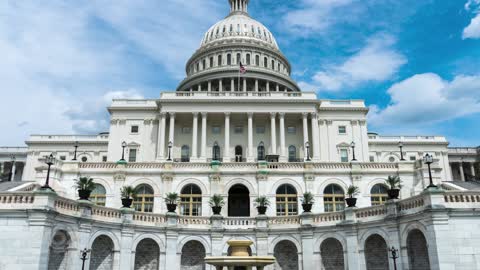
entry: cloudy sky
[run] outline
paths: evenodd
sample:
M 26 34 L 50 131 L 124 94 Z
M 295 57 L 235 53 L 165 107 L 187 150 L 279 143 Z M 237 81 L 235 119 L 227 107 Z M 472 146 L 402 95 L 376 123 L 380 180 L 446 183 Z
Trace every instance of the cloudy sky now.
M 250 14 L 271 29 L 284 53 L 292 62 L 294 78 L 304 90 L 316 90 L 319 98 L 364 99 L 371 110 L 369 116 L 369 130 L 387 135 L 446 135 L 454 146 L 480 146 L 480 35 L 480 0 L 300 0 L 290 1 L 268 0 L 250 0 Z M 93 134 L 108 130 L 108 114 L 105 108 L 112 98 L 158 98 L 160 91 L 173 90 L 184 76 L 184 64 L 197 47 L 208 28 L 227 14 L 229 9 L 227 0 L 97 0 L 60 1 L 5 0 L 0 2 L 0 60 L 1 118 L 0 146 L 22 145 L 29 134 Z

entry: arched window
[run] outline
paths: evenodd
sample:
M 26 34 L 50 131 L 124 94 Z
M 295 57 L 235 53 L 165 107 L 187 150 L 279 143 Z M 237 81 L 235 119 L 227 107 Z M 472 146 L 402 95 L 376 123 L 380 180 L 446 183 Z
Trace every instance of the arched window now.
M 332 270 L 345 269 L 344 254 L 343 246 L 337 239 L 333 238 L 328 238 L 322 242 L 320 247 L 321 263 L 321 269 Z
M 251 65 L 251 58 L 250 54 L 247 54 L 246 57 L 246 65 Z
M 260 65 L 260 59 L 259 55 L 256 55 L 255 58 L 255 65 L 258 66 Z
M 340 211 L 344 210 L 345 206 L 345 202 L 344 201 L 345 197 L 343 189 L 339 186 L 334 184 L 331 184 L 326 187 L 324 191 L 324 206 L 325 212 L 333 212 Z
M 206 255 L 205 249 L 202 243 L 197 241 L 193 240 L 186 243 L 182 248 L 180 264 L 180 270 L 205 270 L 205 264 L 204 259 Z
M 203 59 L 202 62 L 202 68 L 200 69 L 205 70 L 206 68 L 206 59 Z
M 261 141 L 257 148 L 257 159 L 258 161 L 265 160 L 265 149 L 263 141 L 262 143 Z
M 143 212 L 153 212 L 153 208 L 154 194 L 153 190 L 149 185 L 143 184 L 136 187 L 137 194 L 134 199 L 133 204 L 134 207 L 136 211 Z
M 242 146 L 239 145 L 235 147 L 235 161 L 238 162 L 242 162 L 243 160 L 243 150 Z
M 101 206 L 105 206 L 106 202 L 106 190 L 103 186 L 99 184 L 95 184 L 95 189 L 91 192 L 90 199 L 94 204 Z
M 381 184 L 377 184 L 373 186 L 371 190 L 371 202 L 372 206 L 379 205 L 383 205 L 387 200 L 388 199 L 387 188 L 385 185 Z
M 238 66 L 241 61 L 241 55 L 239 52 L 236 57 L 236 63 Z
M 298 211 L 297 193 L 294 187 L 288 184 L 284 184 L 279 187 L 276 192 L 276 208 L 277 216 L 288 216 L 297 215 Z
M 218 55 L 218 61 L 217 66 L 221 66 L 222 64 L 222 55 Z
M 190 149 L 188 145 L 183 145 L 181 149 L 181 162 L 189 162 L 190 160 Z
M 280 71 L 281 71 L 281 67 L 279 62 L 277 65 L 277 70 Z
M 219 161 L 220 159 L 220 147 L 217 142 L 215 142 L 212 149 L 212 159 L 216 161 Z
M 297 160 L 297 150 L 295 146 L 291 145 L 290 147 L 289 145 L 288 152 L 289 162 L 296 162 Z
M 275 61 L 273 60 L 271 60 L 271 66 L 272 70 L 275 70 Z
M 214 64 L 213 65 L 214 58 L 212 57 L 210 57 L 209 62 L 209 68 L 212 68 Z
M 231 65 L 232 63 L 231 54 L 227 54 L 227 65 Z
M 268 68 L 268 61 L 267 57 L 264 57 L 264 67 L 267 68 Z
M 140 241 L 137 246 L 135 250 L 134 270 L 146 270 L 144 269 L 158 270 L 160 264 L 159 260 L 160 254 L 160 249 L 157 243 L 153 239 L 147 238 Z
M 187 216 L 201 216 L 202 198 L 202 194 L 200 189 L 197 185 L 189 184 L 182 189 L 180 197 L 181 198 L 180 209 L 181 214 Z
M 429 260 L 428 247 L 426 239 L 423 233 L 419 229 L 414 229 L 408 233 L 407 240 L 407 252 L 409 265 L 410 269 L 431 269 L 430 266 Z
M 389 269 L 389 252 L 385 241 L 378 233 L 373 235 L 369 236 L 365 242 L 365 247 L 364 249 L 365 253 L 366 269 L 368 270 L 385 269 Z
M 109 237 L 105 235 L 101 235 L 95 239 L 93 243 L 91 248 L 90 261 L 90 268 L 88 269 L 95 270 L 113 270 L 114 245 L 113 241 Z
M 293 242 L 287 240 L 283 240 L 277 244 L 274 249 L 274 256 L 276 260 L 275 269 L 280 269 L 297 270 L 299 269 L 298 260 L 298 252 L 297 248 Z
M 71 266 L 69 262 L 71 255 L 69 251 L 71 248 L 71 239 L 69 234 L 66 231 L 60 230 L 56 232 L 51 241 L 48 262 L 48 269 L 69 269 Z

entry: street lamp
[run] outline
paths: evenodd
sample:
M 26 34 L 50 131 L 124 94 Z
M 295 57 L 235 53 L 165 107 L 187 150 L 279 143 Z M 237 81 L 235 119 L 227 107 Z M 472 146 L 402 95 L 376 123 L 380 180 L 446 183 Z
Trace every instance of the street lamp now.
M 310 143 L 307 141 L 305 144 L 307 158 L 306 161 L 311 161 L 310 156 L 309 150 L 310 148 Z
M 85 261 L 87 260 L 87 256 L 91 251 L 92 250 L 88 249 L 84 248 L 86 249 L 80 251 L 82 263 L 82 270 L 86 269 L 85 268 Z
M 121 161 L 125 161 L 125 149 L 127 145 L 128 144 L 124 141 L 123 140 L 121 147 L 122 145 L 122 156 Z
M 393 256 L 389 257 L 393 259 L 394 269 L 395 270 L 397 270 L 397 265 L 396 261 L 399 257 L 397 253 L 399 251 L 396 249 L 392 246 L 389 250 Z
M 11 156 L 12 164 L 10 171 L 8 180 L 11 181 L 13 181 L 14 175 L 14 171 L 16 158 L 15 155 L 13 155 Z
M 74 145 L 75 150 L 74 151 L 74 159 L 73 157 L 72 161 L 76 161 L 77 159 L 77 150 L 79 146 L 78 144 L 79 144 L 77 140 Z
M 167 161 L 172 161 L 171 157 L 171 153 L 173 145 L 172 141 L 169 141 L 168 146 L 168 157 Z
M 357 161 L 355 154 L 355 142 L 352 141 L 351 145 L 350 145 L 352 149 L 352 161 Z
M 51 166 L 54 164 L 55 159 L 52 153 L 49 157 L 48 155 L 45 160 L 45 162 L 48 166 L 47 175 L 45 185 L 40 188 L 44 190 L 49 189 L 53 191 L 53 189 L 49 186 L 49 182 Z
M 424 163 L 426 163 L 428 167 L 429 174 L 429 178 L 430 184 L 426 187 L 429 188 L 436 188 L 437 186 L 433 184 L 433 182 L 431 170 L 431 165 L 433 162 L 433 156 L 427 153 L 424 157 L 423 159 Z
M 400 161 L 405 161 L 403 154 L 403 146 L 404 146 L 402 142 L 399 142 L 399 146 L 398 144 L 400 150 L 400 154 L 401 158 Z

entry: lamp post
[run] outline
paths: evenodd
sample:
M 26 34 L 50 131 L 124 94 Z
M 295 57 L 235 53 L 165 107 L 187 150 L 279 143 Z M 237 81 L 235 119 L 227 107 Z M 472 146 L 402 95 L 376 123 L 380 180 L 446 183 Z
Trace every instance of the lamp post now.
M 400 154 L 401 158 L 400 161 L 405 161 L 403 154 L 403 146 L 404 146 L 402 142 L 399 142 L 399 146 L 398 144 L 400 150 Z
M 75 148 L 74 153 L 74 159 L 73 157 L 72 161 L 76 161 L 77 159 L 77 152 L 79 145 L 77 144 L 79 144 L 77 140 L 74 145 L 74 150 Z
M 167 161 L 172 161 L 171 157 L 171 153 L 173 145 L 174 144 L 170 141 L 168 144 L 168 157 Z
M 85 248 L 85 249 L 80 251 L 81 258 L 82 262 L 82 270 L 86 269 L 85 268 L 85 262 L 87 259 L 88 253 L 92 252 L 91 251 L 91 250 Z
M 121 161 L 125 162 L 125 149 L 127 145 L 127 144 L 124 140 L 122 143 L 122 156 Z
M 311 161 L 310 156 L 309 150 L 310 148 L 310 143 L 307 141 L 305 144 L 307 158 L 306 161 Z
M 394 269 L 395 270 L 397 270 L 397 266 L 396 261 L 399 257 L 397 253 L 399 251 L 396 249 L 392 246 L 389 250 L 393 256 L 389 257 L 393 259 Z
M 352 149 L 352 161 L 357 161 L 355 153 L 355 142 L 352 141 L 351 145 L 350 145 Z
M 427 153 L 424 157 L 423 159 L 424 163 L 426 163 L 428 167 L 429 175 L 429 182 L 430 184 L 426 187 L 429 188 L 436 188 L 437 186 L 433 184 L 433 182 L 431 170 L 431 165 L 433 162 L 433 156 Z
M 13 181 L 14 175 L 14 171 L 16 159 L 15 155 L 13 155 L 11 156 L 12 164 L 10 171 L 8 180 L 11 181 Z
M 41 189 L 46 190 L 48 189 L 53 191 L 53 189 L 49 186 L 49 182 L 51 166 L 54 164 L 55 159 L 53 155 L 54 154 L 50 154 L 50 156 L 47 156 L 45 162 L 48 166 L 47 175 L 45 185 L 41 187 Z

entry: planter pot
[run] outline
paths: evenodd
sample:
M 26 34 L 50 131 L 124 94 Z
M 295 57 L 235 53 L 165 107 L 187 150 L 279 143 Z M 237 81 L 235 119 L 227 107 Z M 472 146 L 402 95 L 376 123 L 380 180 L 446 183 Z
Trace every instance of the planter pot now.
M 398 199 L 399 197 L 399 195 L 400 189 L 389 189 L 388 191 L 387 189 L 388 198 L 389 200 Z
M 313 204 L 302 204 L 303 211 L 309 213 L 311 212 Z
M 218 206 L 214 206 L 216 207 L 212 207 L 213 214 L 216 215 L 220 215 L 222 207 Z
M 90 196 L 91 192 L 90 190 L 78 190 L 79 199 L 82 200 L 88 200 Z
M 134 199 L 128 198 L 123 198 L 121 199 L 122 201 L 122 206 L 125 208 L 130 208 L 132 204 L 133 200 Z
M 266 211 L 267 211 L 267 207 L 265 206 L 258 206 L 257 208 L 259 216 L 260 215 L 265 215 Z
M 348 207 L 354 207 L 356 206 L 357 198 L 346 198 L 345 200 Z
M 177 205 L 178 204 L 167 204 L 167 208 L 168 212 L 172 213 L 176 211 Z

